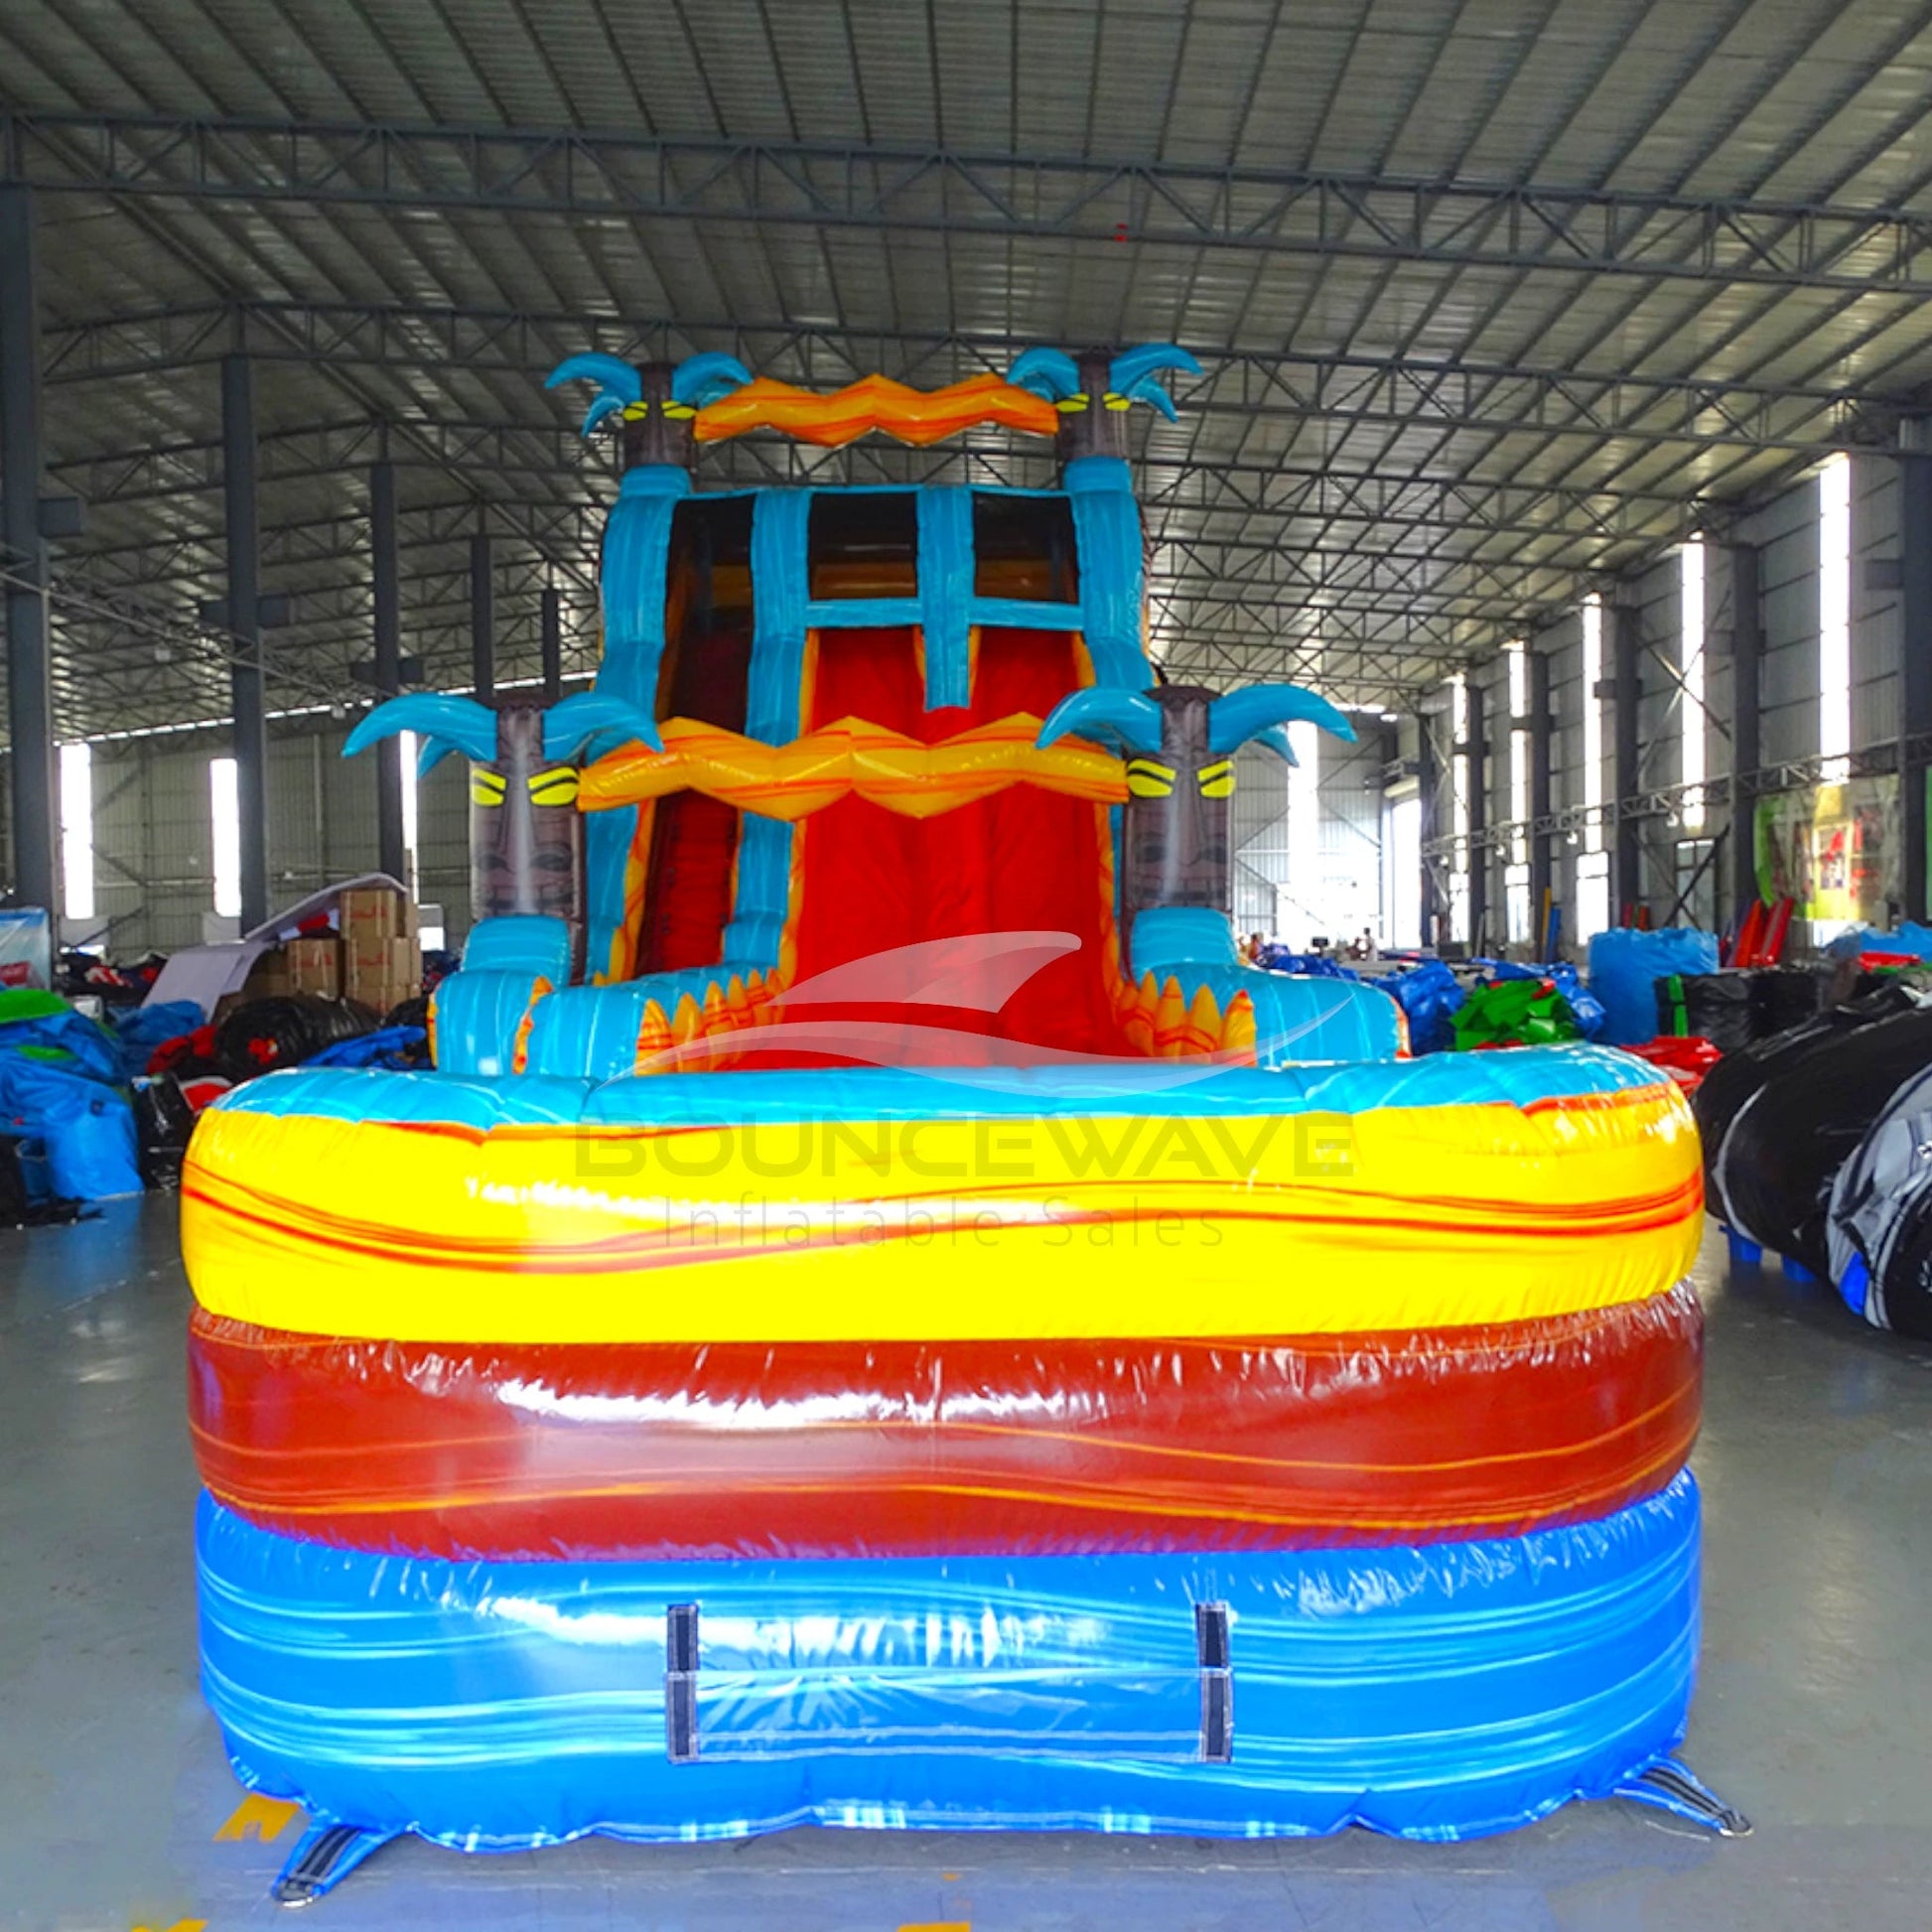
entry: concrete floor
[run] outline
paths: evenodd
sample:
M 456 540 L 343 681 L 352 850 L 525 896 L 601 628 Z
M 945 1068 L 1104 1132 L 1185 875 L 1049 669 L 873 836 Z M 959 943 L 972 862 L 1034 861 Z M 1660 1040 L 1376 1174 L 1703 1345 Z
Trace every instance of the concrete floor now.
M 1707 1426 L 1696 1459 L 1708 1507 L 1705 1665 L 1686 1757 L 1757 1830 L 1726 1843 L 1624 1804 L 1575 1808 L 1520 1834 L 1463 1847 L 1407 1846 L 1367 1837 L 1272 1844 L 796 1831 L 735 1848 L 645 1849 L 587 1843 L 530 1855 L 469 1859 L 412 1843 L 390 1848 L 315 1909 L 315 1922 L 347 1932 L 460 1923 L 469 1928 L 724 1928 L 1149 1932 L 1268 1927 L 1410 1928 L 1860 1927 L 1864 1932 L 1932 1925 L 1932 1837 L 1923 1828 L 1932 1748 L 1932 1352 L 1864 1330 L 1819 1288 L 1726 1271 L 1713 1239 L 1700 1275 L 1710 1316 Z M 292 1819 L 249 1819 L 197 1691 L 190 1524 L 196 1486 L 184 1428 L 183 1333 L 189 1299 L 176 1253 L 171 1202 L 125 1202 L 80 1227 L 0 1236 L 0 1926 L 46 1932 L 215 1932 L 282 1921 L 265 1890 L 298 1830 Z

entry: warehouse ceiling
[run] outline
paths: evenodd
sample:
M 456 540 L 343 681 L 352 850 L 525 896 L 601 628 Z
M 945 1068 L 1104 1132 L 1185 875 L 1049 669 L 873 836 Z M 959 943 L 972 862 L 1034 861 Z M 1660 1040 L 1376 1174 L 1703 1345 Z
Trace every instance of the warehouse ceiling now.
M 1932 7 L 1836 0 L 11 0 L 0 23 L 0 175 L 38 186 L 49 485 L 87 499 L 86 532 L 56 546 L 59 708 L 68 735 L 218 718 L 227 705 L 224 651 L 196 617 L 222 589 L 219 357 L 240 347 L 256 358 L 265 589 L 292 594 L 294 621 L 269 637 L 270 707 L 341 704 L 370 646 L 366 467 L 385 451 L 402 467 L 405 644 L 444 685 L 468 681 L 470 536 L 494 533 L 501 677 L 535 672 L 539 589 L 563 589 L 578 663 L 593 649 L 598 511 L 615 493 L 610 455 L 574 435 L 583 399 L 542 390 L 552 363 L 587 345 L 642 357 L 729 348 L 759 372 L 830 388 L 875 368 L 926 387 L 1007 363 L 1022 346 L 1178 341 L 1206 371 L 1176 384 L 1178 425 L 1137 410 L 1134 431 L 1153 549 L 1155 649 L 1180 674 L 1302 676 L 1354 703 L 1394 703 L 1697 528 L 1710 531 L 1838 446 L 1890 446 L 1932 373 Z M 704 455 L 699 484 L 788 476 L 1045 482 L 1041 452 L 992 431 L 925 453 L 873 441 L 833 455 L 751 441 Z

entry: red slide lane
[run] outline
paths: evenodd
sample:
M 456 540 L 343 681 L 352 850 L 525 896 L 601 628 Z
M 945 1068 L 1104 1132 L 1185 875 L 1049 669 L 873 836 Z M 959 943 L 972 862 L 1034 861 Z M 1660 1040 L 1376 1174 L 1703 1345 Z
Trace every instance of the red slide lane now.
M 648 880 L 633 970 L 639 974 L 713 965 L 721 959 L 724 928 L 729 923 L 741 816 L 735 807 L 692 790 L 658 800 L 653 812 Z M 742 731 L 745 725 L 751 644 L 749 631 L 742 626 L 718 631 L 698 643 L 680 645 L 669 668 L 668 714 Z
M 847 798 L 800 823 L 800 909 L 797 931 L 799 979 L 896 946 L 973 934 L 1028 930 L 1069 931 L 1080 949 L 1044 966 L 995 1015 L 933 1008 L 932 1025 L 1086 1052 L 1128 1052 L 1115 1021 L 1102 953 L 1108 909 L 1102 884 L 1099 807 L 1022 784 L 980 802 L 922 820 L 904 817 L 864 799 Z M 909 631 L 902 628 L 822 632 L 815 686 L 808 712 L 813 730 L 851 715 L 928 744 L 1023 711 L 1043 718 L 1079 681 L 1069 633 L 988 629 L 981 636 L 972 706 L 927 712 Z

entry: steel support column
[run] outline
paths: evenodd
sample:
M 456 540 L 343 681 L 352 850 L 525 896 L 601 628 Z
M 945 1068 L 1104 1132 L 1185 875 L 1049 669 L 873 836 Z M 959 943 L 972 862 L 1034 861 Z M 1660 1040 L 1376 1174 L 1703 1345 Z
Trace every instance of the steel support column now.
M 4 565 L 11 760 L 12 896 L 17 903 L 41 906 L 58 915 L 56 766 L 51 696 L 46 543 L 41 531 L 40 354 L 35 254 L 35 213 L 31 189 L 11 185 L 0 188 L 0 565 Z
M 1639 788 L 1639 741 L 1638 716 L 1641 611 L 1633 604 L 1612 607 L 1613 659 L 1612 698 L 1613 795 L 1619 801 L 1635 796 Z M 1627 907 L 1632 918 L 1642 897 L 1640 825 L 1636 819 L 1618 812 L 1613 840 L 1612 917 L 1620 922 Z
M 247 931 L 268 917 L 267 795 L 267 746 L 261 638 L 257 482 L 251 364 L 245 354 L 224 355 L 221 370 L 224 482 L 224 528 L 227 558 L 226 627 L 230 634 L 232 746 L 236 766 L 239 835 L 241 930 Z
M 1525 663 L 1528 709 L 1529 811 L 1533 824 L 1547 819 L 1552 813 L 1552 764 L 1553 723 L 1551 715 L 1550 662 L 1548 655 L 1526 642 Z M 1529 886 L 1531 930 L 1531 957 L 1541 959 L 1544 949 L 1543 906 L 1553 888 L 1555 869 L 1554 832 L 1533 830 L 1528 841 Z
M 1469 942 L 1472 955 L 1486 951 L 1491 854 L 1482 839 L 1488 824 L 1488 763 L 1484 689 L 1471 678 L 1465 683 L 1467 735 L 1465 750 L 1467 781 L 1467 817 L 1470 836 L 1469 859 Z
M 1437 794 L 1440 776 L 1428 710 L 1419 707 L 1416 714 L 1418 741 L 1417 768 L 1419 812 L 1419 844 L 1422 854 L 1417 885 L 1420 895 L 1418 933 L 1420 945 L 1426 950 L 1439 946 L 1441 937 L 1440 903 L 1429 849 L 1438 834 Z
M 1900 456 L 1901 738 L 1898 762 L 1903 833 L 1903 913 L 1912 920 L 1923 921 L 1928 914 L 1927 759 L 1922 748 L 1932 730 L 1932 455 L 1911 454 Z
M 473 682 L 477 699 L 486 705 L 493 702 L 495 687 L 495 639 L 493 556 L 490 536 L 481 531 L 471 539 L 470 582 Z
M 541 671 L 544 703 L 553 704 L 560 700 L 562 679 L 562 626 L 561 592 L 553 586 L 546 586 L 541 593 L 540 608 L 541 629 Z
M 397 695 L 400 689 L 400 575 L 395 464 L 385 458 L 371 466 L 369 474 L 369 507 L 372 568 L 373 634 L 373 681 L 378 703 Z M 408 884 L 403 805 L 402 744 L 392 736 L 375 747 L 378 867 L 391 876 Z
M 1761 765 L 1761 716 L 1760 671 L 1763 647 L 1759 551 L 1753 546 L 1733 543 L 1728 550 L 1731 578 L 1731 752 L 1732 779 L 1729 789 L 1729 869 L 1735 915 L 1739 918 L 1758 895 L 1755 858 L 1754 799 L 1737 780 Z

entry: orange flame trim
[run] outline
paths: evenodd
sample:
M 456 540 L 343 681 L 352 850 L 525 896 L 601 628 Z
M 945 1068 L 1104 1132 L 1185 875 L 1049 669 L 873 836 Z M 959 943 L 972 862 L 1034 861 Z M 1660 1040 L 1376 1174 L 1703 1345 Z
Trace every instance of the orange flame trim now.
M 692 429 L 700 444 L 726 440 L 757 429 L 770 429 L 822 447 L 839 448 L 876 429 L 903 443 L 922 447 L 984 423 L 1048 437 L 1058 430 L 1059 416 L 1052 403 L 994 374 L 976 376 L 928 393 L 875 373 L 831 393 L 814 392 L 761 376 L 698 411 Z
M 1132 1049 L 1150 1057 L 1212 1057 L 1230 1065 L 1256 1064 L 1256 1029 L 1252 999 L 1244 989 L 1235 993 L 1224 1013 L 1208 987 L 1200 987 L 1189 1005 L 1177 978 L 1171 976 L 1161 985 L 1150 971 L 1137 986 L 1128 981 L 1115 1009 Z
M 764 974 L 755 970 L 747 978 L 734 974 L 726 987 L 714 981 L 701 1005 L 687 993 L 678 1000 L 674 1014 L 668 1017 L 657 1000 L 646 1001 L 636 1044 L 637 1071 L 645 1074 L 675 1071 L 676 1062 L 662 1058 L 675 1045 L 686 1045 L 699 1038 L 711 1039 L 777 1022 L 785 981 L 780 973 Z M 714 1069 L 729 1068 L 744 1059 L 743 1053 L 721 1048 L 712 1051 L 706 1064 Z
M 1252 1001 L 1245 990 L 1237 993 L 1224 1012 L 1204 986 L 1188 1006 L 1175 977 L 1159 986 L 1150 972 L 1137 987 L 1128 981 L 1119 1008 L 1132 1049 L 1151 1057 L 1201 1057 L 1229 1065 L 1254 1065 L 1256 1057 L 1256 1033 Z M 650 1073 L 672 1071 L 676 1062 L 658 1059 L 671 1048 L 776 1023 L 781 1017 L 787 982 L 782 974 L 754 972 L 745 978 L 733 974 L 728 985 L 714 981 L 701 1002 L 684 993 L 669 1016 L 655 999 L 646 1003 L 637 1040 L 638 1071 Z M 726 1048 L 714 1048 L 706 1063 L 715 1069 L 736 1065 L 745 1057 Z
M 769 818 L 793 822 L 853 794 L 916 819 L 938 815 L 1025 781 L 1099 804 L 1119 803 L 1127 797 L 1122 760 L 1071 739 L 1041 751 L 1035 742 L 1042 726 L 1037 718 L 1022 712 L 929 745 L 855 718 L 844 718 L 783 746 L 770 746 L 711 725 L 683 719 L 666 720 L 660 729 L 667 750 L 660 754 L 636 744 L 612 753 L 584 770 L 579 801 L 586 811 L 637 803 L 690 788 Z

